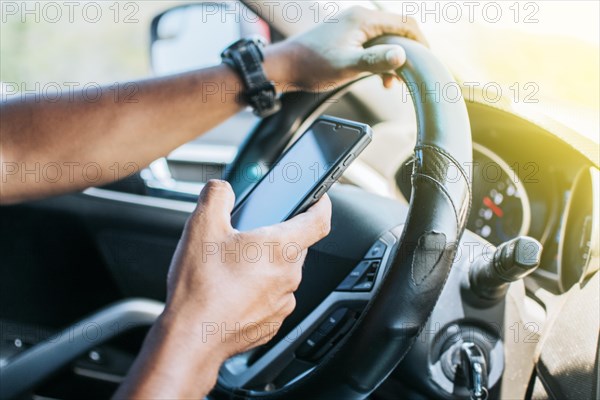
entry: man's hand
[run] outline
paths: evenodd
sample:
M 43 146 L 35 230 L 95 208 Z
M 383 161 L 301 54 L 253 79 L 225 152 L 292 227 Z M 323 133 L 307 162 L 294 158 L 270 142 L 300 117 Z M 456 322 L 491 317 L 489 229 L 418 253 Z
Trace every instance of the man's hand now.
M 327 195 L 307 211 L 283 223 L 247 232 L 239 232 L 231 227 L 230 215 L 234 205 L 234 195 L 229 183 L 222 181 L 210 181 L 201 193 L 197 208 L 187 223 L 170 268 L 168 280 L 168 292 L 165 310 L 148 335 L 141 352 L 115 398 L 202 398 L 215 384 L 219 367 L 230 356 L 267 342 L 278 330 L 284 318 L 292 312 L 295 306 L 294 292 L 300 284 L 303 264 L 307 248 L 328 234 L 330 229 L 331 204 Z
M 395 70 L 404 64 L 406 57 L 404 50 L 399 45 L 378 45 L 366 49 L 362 46 L 369 41 L 385 34 L 404 36 L 427 45 L 425 38 L 413 19 L 400 15 L 358 7 L 353 7 L 339 15 L 336 23 L 324 23 L 311 30 L 275 45 L 267 53 L 267 74 L 272 73 L 273 79 L 278 81 L 278 77 L 284 77 L 282 81 L 299 89 L 310 91 L 330 90 L 335 86 L 339 86 L 365 73 L 381 74 L 385 87 L 390 87 L 396 77 Z M 273 56 L 272 62 L 268 59 L 269 54 Z
M 300 283 L 307 248 L 328 234 L 330 227 L 331 205 L 327 196 L 307 211 L 286 222 L 248 232 L 238 232 L 232 228 L 230 221 L 235 198 L 229 183 L 222 181 L 210 181 L 201 193 L 198 207 L 188 222 L 172 263 L 168 281 L 167 315 L 172 318 L 184 321 L 190 331 L 199 335 L 207 335 L 206 330 L 219 330 L 212 335 L 220 342 L 225 358 L 267 342 L 277 331 L 283 319 L 291 313 L 295 306 L 294 292 Z M 201 309 L 203 319 L 197 318 Z

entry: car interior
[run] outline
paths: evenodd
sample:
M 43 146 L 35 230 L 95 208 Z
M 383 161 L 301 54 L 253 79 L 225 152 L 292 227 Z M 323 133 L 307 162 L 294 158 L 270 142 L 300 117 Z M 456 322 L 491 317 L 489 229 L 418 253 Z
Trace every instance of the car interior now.
M 115 183 L 49 199 L 1 207 L 0 320 L 0 397 L 26 399 L 108 399 L 124 379 L 150 326 L 164 309 L 167 270 L 186 221 L 205 182 L 213 178 L 229 180 L 237 196 L 243 196 L 290 144 L 321 114 L 358 121 L 373 127 L 373 142 L 328 192 L 333 205 L 332 232 L 309 250 L 300 287 L 296 293 L 297 306 L 271 342 L 225 361 L 220 370 L 217 385 L 207 398 L 472 399 L 600 399 L 598 343 L 600 330 L 599 265 L 600 163 L 598 142 L 552 117 L 552 109 L 530 111 L 484 87 L 465 84 L 470 79 L 449 69 L 435 51 L 405 38 L 386 35 L 367 45 L 396 43 L 404 46 L 409 62 L 398 71 L 403 82 L 384 90 L 379 76 L 366 76 L 330 92 L 284 92 L 280 112 L 260 120 L 246 109 L 205 135 Z M 314 24 L 312 17 L 292 22 L 280 16 L 265 16 L 259 2 L 167 2 L 144 29 L 150 40 L 149 57 L 154 75 L 160 76 L 218 63 L 220 50 L 239 37 L 260 34 L 275 43 Z M 226 23 L 216 17 L 197 25 L 215 6 L 241 17 Z M 201 40 L 218 28 L 219 40 Z M 359 2 L 385 8 L 387 2 Z M 318 5 L 325 14 L 333 2 Z

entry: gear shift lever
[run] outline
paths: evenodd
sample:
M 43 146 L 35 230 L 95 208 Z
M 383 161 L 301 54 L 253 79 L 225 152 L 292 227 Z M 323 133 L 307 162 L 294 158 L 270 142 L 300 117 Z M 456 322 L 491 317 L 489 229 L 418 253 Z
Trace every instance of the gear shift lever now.
M 472 342 L 466 342 L 461 345 L 460 354 L 460 365 L 462 372 L 466 379 L 467 387 L 469 390 L 471 395 L 471 399 L 476 400 L 486 400 L 488 397 L 488 391 L 487 387 L 488 381 L 488 373 L 487 362 L 481 348 Z

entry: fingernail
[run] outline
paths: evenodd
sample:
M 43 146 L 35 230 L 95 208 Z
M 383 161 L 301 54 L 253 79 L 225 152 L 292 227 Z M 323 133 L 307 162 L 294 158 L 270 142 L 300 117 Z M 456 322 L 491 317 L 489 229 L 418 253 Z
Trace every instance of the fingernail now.
M 400 49 L 392 49 L 387 52 L 385 57 L 387 62 L 391 65 L 399 65 L 403 63 L 405 58 L 404 50 Z

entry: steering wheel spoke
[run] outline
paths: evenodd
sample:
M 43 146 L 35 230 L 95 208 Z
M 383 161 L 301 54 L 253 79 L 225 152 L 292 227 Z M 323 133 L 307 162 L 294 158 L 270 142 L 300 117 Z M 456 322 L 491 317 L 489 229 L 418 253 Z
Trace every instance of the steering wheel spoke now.
M 340 344 L 355 325 L 358 319 L 377 291 L 389 266 L 404 225 L 400 225 L 381 236 L 370 248 L 364 257 L 332 293 L 328 296 L 303 320 L 283 338 L 268 350 L 256 357 L 260 349 L 255 349 L 233 356 L 222 365 L 219 377 L 219 383 L 227 387 L 246 388 L 254 388 L 258 390 L 270 391 L 293 383 L 312 371 L 327 354 Z

